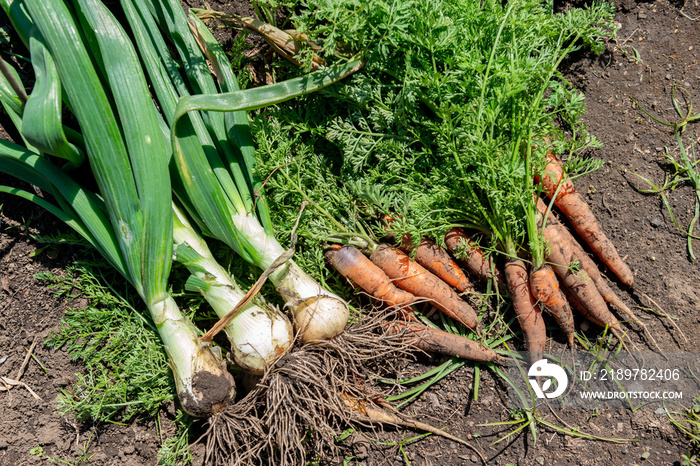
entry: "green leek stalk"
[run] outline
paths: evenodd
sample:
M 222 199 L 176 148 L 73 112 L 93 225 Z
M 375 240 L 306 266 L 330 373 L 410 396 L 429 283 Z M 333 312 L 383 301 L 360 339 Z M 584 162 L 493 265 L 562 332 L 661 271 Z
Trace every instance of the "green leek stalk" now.
M 104 202 L 104 211 L 96 196 L 85 192 L 44 158 L 4 143 L 1 170 L 19 175 L 36 174 L 55 196 L 60 207 L 52 210 L 55 214 L 64 211 L 62 218 L 95 245 L 130 282 L 145 302 L 164 344 L 174 376 L 180 402 L 187 412 L 196 416 L 209 416 L 231 403 L 235 395 L 235 385 L 221 358 L 210 346 L 199 344 L 196 328 L 181 312 L 167 290 L 172 254 L 172 227 L 171 190 L 165 156 L 168 152 L 138 59 L 129 39 L 108 10 L 97 0 L 79 0 L 75 6 L 84 25 L 82 31 L 64 3 L 59 0 L 2 1 L 12 20 L 12 13 L 21 2 L 36 28 L 31 34 L 45 42 L 47 52 L 55 63 L 61 83 L 83 133 L 87 156 Z M 105 89 L 93 65 L 93 59 L 105 74 L 110 87 Z M 92 57 L 82 40 L 88 35 L 92 53 Z
M 291 324 L 284 314 L 265 305 L 252 302 L 243 307 L 241 311 L 224 329 L 231 345 L 234 361 L 244 370 L 256 375 L 262 375 L 265 369 L 271 366 L 274 361 L 291 347 L 293 338 Z M 176 260 L 186 266 L 192 275 L 187 282 L 186 289 L 200 292 L 220 318 L 225 317 L 232 309 L 234 305 L 242 300 L 245 294 L 227 272 L 215 260 L 206 243 L 190 224 L 185 215 L 177 206 L 173 205 L 174 217 L 174 247 Z
M 290 347 L 292 342 L 292 328 L 287 318 L 279 312 L 251 304 L 245 308 L 244 312 L 226 327 L 225 331 L 229 337 L 235 362 L 246 371 L 260 375 L 276 358 Z M 213 258 L 206 244 L 199 235 L 189 224 L 181 211 L 173 203 L 175 251 L 179 249 L 180 253 L 175 255 L 175 260 L 185 264 L 199 280 L 196 286 L 192 284 L 193 291 L 200 291 L 221 318 L 238 303 L 244 294 L 236 284 Z M 33 100 L 41 107 L 46 100 L 52 103 L 60 100 L 60 93 L 55 100 L 38 90 L 46 87 L 60 90 L 58 75 L 50 55 L 45 50 L 42 42 L 35 36 L 31 36 L 29 42 L 31 46 L 34 69 L 37 74 L 37 81 L 29 102 Z M 3 93 L 2 101 L 6 108 L 19 118 L 17 125 L 18 129 L 23 136 L 27 136 L 28 116 L 35 113 L 29 105 L 25 106 L 12 91 L 10 84 L 0 75 L 0 89 Z M 47 125 L 32 125 L 37 133 L 43 132 L 45 128 L 61 121 L 59 112 L 46 112 Z M 41 146 L 45 153 L 54 153 L 54 147 L 65 143 L 59 139 L 53 139 L 52 144 Z M 41 74 L 51 76 L 53 80 L 48 80 L 45 86 L 39 87 L 39 67 L 46 70 Z M 19 81 L 19 76 L 12 76 L 15 80 Z M 40 60 L 35 60 L 38 51 Z
M 164 116 L 171 129 L 171 139 L 178 183 L 174 186 L 178 197 L 205 234 L 223 241 L 247 261 L 265 270 L 285 251 L 273 234 L 258 180 L 254 174 L 254 149 L 245 112 L 284 101 L 327 86 L 350 74 L 361 66 L 359 60 L 323 70 L 304 77 L 260 88 L 240 91 L 223 52 L 207 31 L 198 33 L 199 46 L 191 32 L 180 3 L 171 1 L 120 0 Z M 269 277 L 295 316 L 295 326 L 304 341 L 330 338 L 343 331 L 349 316 L 348 306 L 342 299 L 319 284 L 290 260 Z M 159 30 L 165 30 L 184 64 L 189 84 L 197 95 L 192 95 L 168 49 L 164 38 L 158 34 Z M 219 94 L 199 45 L 206 49 L 210 61 L 219 74 L 219 84 L 223 92 Z

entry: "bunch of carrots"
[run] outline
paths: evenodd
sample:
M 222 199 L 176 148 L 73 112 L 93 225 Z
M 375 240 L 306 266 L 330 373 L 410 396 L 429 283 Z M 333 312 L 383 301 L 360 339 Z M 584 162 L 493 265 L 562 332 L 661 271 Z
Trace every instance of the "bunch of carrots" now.
M 537 197 L 538 223 L 546 243 L 545 262 L 528 268 L 522 259 L 508 257 L 502 270 L 491 255 L 485 254 L 477 241 L 462 228 L 454 227 L 443 237 L 447 250 L 439 246 L 434 239 L 425 236 L 414 248 L 410 235 L 404 235 L 398 242 L 398 248 L 386 243 L 358 249 L 350 245 L 331 244 L 324 253 L 328 263 L 340 273 L 384 305 L 396 309 L 395 318 L 384 326 L 391 333 L 403 332 L 407 340 L 422 350 L 456 356 L 480 362 L 504 363 L 503 357 L 473 340 L 422 324 L 410 307 L 420 301 L 427 301 L 444 314 L 468 328 L 479 331 L 479 321 L 475 310 L 458 293 L 468 296 L 476 291 L 467 274 L 483 284 L 490 282 L 503 294 L 509 294 L 525 339 L 525 348 L 532 362 L 541 359 L 545 349 L 546 335 L 543 311 L 550 314 L 564 333 L 570 346 L 574 346 L 574 318 L 571 308 L 594 324 L 607 328 L 622 342 L 623 330 L 620 323 L 607 306 L 611 304 L 634 320 L 634 314 L 609 286 L 594 261 L 568 229 L 552 213 L 552 206 Z M 549 152 L 546 169 L 534 179 L 585 245 L 626 286 L 633 287 L 634 276 L 598 223 L 586 202 L 565 173 L 559 159 Z M 393 217 L 386 215 L 382 220 L 388 239 L 395 239 L 392 229 Z
M 574 347 L 574 309 L 591 322 L 606 328 L 622 342 L 623 328 L 607 306 L 611 304 L 634 321 L 635 315 L 611 289 L 584 247 L 590 250 L 625 286 L 633 287 L 633 274 L 607 238 L 559 160 L 548 149 L 573 154 L 596 143 L 580 123 L 584 97 L 562 83 L 557 72 L 563 58 L 584 44 L 599 52 L 610 32 L 611 12 L 605 5 L 559 15 L 537 2 L 518 1 L 486 5 L 450 0 L 434 11 L 419 2 L 406 3 L 405 26 L 374 42 L 359 34 L 356 46 L 383 60 L 368 60 L 365 70 L 345 84 L 347 89 L 304 100 L 298 113 L 285 106 L 258 126 L 259 159 L 277 200 L 287 207 L 306 199 L 320 216 L 309 221 L 305 234 L 313 249 L 325 243 L 324 257 L 331 266 L 378 301 L 396 311 L 385 325 L 387 332 L 404 334 L 407 341 L 422 349 L 489 363 L 503 363 L 501 355 L 473 340 L 438 329 L 415 312 L 417 303 L 428 302 L 454 321 L 480 334 L 480 317 L 468 301 L 478 290 L 469 275 L 501 296 L 509 296 L 523 334 L 525 349 L 533 362 L 542 358 L 547 340 L 543 312 L 551 315 Z M 316 53 L 322 38 L 328 63 L 336 59 L 336 50 L 356 52 L 347 36 L 334 47 L 333 35 L 344 21 L 373 38 L 383 15 L 377 12 L 362 19 L 318 6 L 309 19 L 296 17 L 310 40 L 297 38 Z M 554 120 L 557 115 L 575 129 L 567 138 Z M 341 162 L 316 148 L 333 146 L 342 154 Z M 557 210 L 579 237 L 578 241 L 554 215 Z M 285 126 L 305 135 L 288 142 Z M 374 236 L 365 232 L 379 213 L 381 217 Z M 417 44 L 415 37 L 435 33 L 436 37 Z M 456 24 L 465 29 L 459 33 L 451 30 Z M 528 149 L 526 141 L 541 141 Z

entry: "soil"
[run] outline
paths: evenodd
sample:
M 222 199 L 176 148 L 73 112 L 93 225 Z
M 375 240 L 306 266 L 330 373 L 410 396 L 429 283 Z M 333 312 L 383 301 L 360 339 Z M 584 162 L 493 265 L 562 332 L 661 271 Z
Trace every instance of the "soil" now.
M 641 2 L 625 0 L 618 3 L 618 36 L 600 57 L 582 53 L 567 63 L 565 76 L 586 94 L 587 109 L 586 120 L 590 130 L 605 146 L 590 151 L 590 156 L 606 161 L 603 168 L 577 181 L 600 222 L 634 272 L 636 286 L 674 318 L 687 337 L 687 341 L 666 320 L 636 308 L 663 351 L 698 351 L 692 342 L 700 340 L 700 268 L 689 256 L 686 236 L 679 230 L 659 195 L 638 193 L 633 187 L 638 181 L 632 172 L 661 184 L 668 167 L 662 163 L 664 151 L 677 155 L 679 149 L 671 130 L 649 119 L 630 98 L 662 120 L 679 121 L 671 102 L 672 85 L 685 89 L 694 103 L 700 102 L 700 7 L 697 0 Z M 30 204 L 4 194 L 0 199 L 0 376 L 22 382 L 8 390 L 0 388 L 0 465 L 44 464 L 49 456 L 71 464 L 155 465 L 162 431 L 166 436 L 172 423 L 172 406 L 162 409 L 160 433 L 153 419 L 140 419 L 128 425 L 77 423 L 70 415 L 62 416 L 56 410 L 56 397 L 73 382 L 82 368 L 71 362 L 67 353 L 45 346 L 44 339 L 57 328 L 66 308 L 80 306 L 80 302 L 57 297 L 34 275 L 47 270 L 61 275 L 79 252 L 68 247 L 41 250 L 32 234 L 54 234 L 63 228 L 53 217 Z M 473 400 L 473 366 L 467 365 L 436 384 L 405 411 L 461 437 L 473 437 L 472 443 L 494 464 L 680 464 L 681 456 L 692 451 L 689 442 L 662 416 L 651 410 L 569 410 L 538 413 L 545 421 L 600 436 L 637 439 L 620 444 L 574 438 L 539 423 L 536 443 L 527 429 L 498 444 L 492 444 L 513 427 L 482 427 L 482 423 L 512 420 L 512 409 L 506 397 L 502 380 L 481 370 L 478 400 Z M 381 446 L 357 434 L 344 441 L 343 459 L 362 464 L 470 465 L 480 463 L 474 452 L 449 440 L 431 436 L 402 446 Z M 695 192 L 687 185 L 665 193 L 677 224 L 686 227 L 694 213 Z M 651 303 L 635 291 L 620 290 L 629 306 L 653 307 Z M 388 441 L 413 438 L 416 432 L 388 430 L 381 436 Z M 699 130 L 691 122 L 683 137 L 687 145 Z M 212 6 L 231 11 L 241 6 L 214 2 Z M 421 359 L 424 366 L 435 366 L 445 359 Z M 17 374 L 34 342 L 32 353 L 21 376 Z M 631 339 L 641 346 L 646 345 L 640 334 L 632 332 Z M 14 140 L 17 135 L 8 130 L 1 134 Z M 591 328 L 586 334 L 593 339 L 599 330 Z M 230 43 L 231 38 L 221 34 L 218 39 Z M 700 241 L 692 244 L 700 255 Z

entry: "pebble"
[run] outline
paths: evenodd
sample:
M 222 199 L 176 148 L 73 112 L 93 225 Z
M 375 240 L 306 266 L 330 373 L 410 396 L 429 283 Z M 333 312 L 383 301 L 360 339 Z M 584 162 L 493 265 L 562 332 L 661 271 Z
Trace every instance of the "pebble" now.
M 472 455 L 470 459 L 473 463 L 477 463 L 479 460 L 479 459 L 476 455 Z
M 535 458 L 535 460 L 538 464 L 543 465 L 545 464 L 545 458 L 541 456 L 539 456 Z
M 657 228 L 661 226 L 662 224 L 661 220 L 657 218 L 653 218 L 650 222 L 652 226 Z
M 130 455 L 134 453 L 135 449 L 136 448 L 132 445 L 129 445 L 124 448 L 124 454 L 126 455 Z

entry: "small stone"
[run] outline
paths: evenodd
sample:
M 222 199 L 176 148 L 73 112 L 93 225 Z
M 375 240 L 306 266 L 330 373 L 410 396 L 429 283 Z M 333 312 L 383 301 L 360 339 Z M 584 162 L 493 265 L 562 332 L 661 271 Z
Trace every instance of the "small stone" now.
M 470 459 L 473 463 L 477 463 L 479 460 L 479 459 L 476 455 L 472 455 Z
M 428 394 L 428 398 L 433 406 L 433 407 L 438 408 L 440 407 L 440 403 L 438 397 L 435 393 L 431 392 L 429 393 Z
M 540 465 L 544 465 L 545 463 L 545 458 L 541 456 L 539 456 L 535 458 L 535 461 Z
M 450 447 L 451 449 L 455 449 L 457 448 L 457 444 L 453 442 L 451 444 L 450 442 Z
M 666 409 L 662 407 L 660 407 L 655 410 L 654 414 L 661 415 L 666 414 Z
M 662 224 L 661 220 L 657 218 L 653 218 L 650 222 L 652 226 L 657 228 L 661 226 Z
M 126 455 L 130 455 L 134 453 L 135 449 L 136 448 L 132 445 L 129 445 L 124 448 L 124 454 Z
M 670 450 L 666 450 L 666 454 L 669 455 L 673 454 L 672 453 Z
M 358 443 L 354 445 L 353 446 L 353 450 L 357 459 L 362 460 L 366 459 L 369 455 L 368 454 L 368 446 L 364 443 Z
M 671 80 L 672 77 L 671 74 L 666 74 L 665 77 L 667 80 Z
M 0 450 L 3 450 L 7 448 L 9 444 L 8 443 L 5 439 L 0 439 Z

